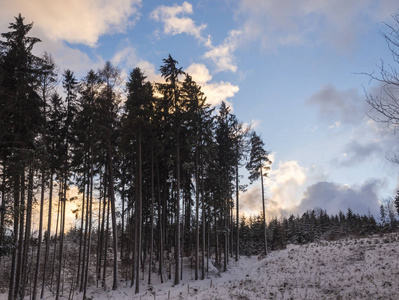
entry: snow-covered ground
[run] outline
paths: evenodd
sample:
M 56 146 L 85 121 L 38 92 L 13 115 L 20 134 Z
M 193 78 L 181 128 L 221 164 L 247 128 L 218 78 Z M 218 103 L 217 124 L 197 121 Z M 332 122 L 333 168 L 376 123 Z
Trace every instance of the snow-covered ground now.
M 229 270 L 217 276 L 215 271 L 204 280 L 195 281 L 190 279 L 194 276 L 194 271 L 188 268 L 185 271 L 185 280 L 178 286 L 172 287 L 171 282 L 153 285 L 150 291 L 143 281 L 142 293 L 135 295 L 132 289 L 124 287 L 117 291 L 91 293 L 94 299 L 204 299 L 399 299 L 399 234 L 393 234 L 362 239 L 349 239 L 332 242 L 323 241 L 302 246 L 291 245 L 285 250 L 272 252 L 267 258 L 249 257 L 241 257 L 239 262 L 230 261 Z
M 89 290 L 88 297 L 95 299 L 199 299 L 399 299 L 399 233 L 362 239 L 348 239 L 331 242 L 323 241 L 302 246 L 291 245 L 285 250 L 272 252 L 266 258 L 250 257 L 241 257 L 239 262 L 230 261 L 228 271 L 218 274 L 217 270 L 213 269 L 205 280 L 193 281 L 194 270 L 185 267 L 184 280 L 177 286 L 172 287 L 172 280 L 167 280 L 164 284 L 156 283 L 159 279 L 157 275 L 152 276 L 154 283 L 150 288 L 146 285 L 146 280 L 142 280 L 141 293 L 134 295 L 134 289 L 122 282 L 119 291 L 103 291 L 94 287 Z M 82 295 L 74 295 L 74 299 L 81 299 Z M 53 298 L 49 293 L 47 299 Z

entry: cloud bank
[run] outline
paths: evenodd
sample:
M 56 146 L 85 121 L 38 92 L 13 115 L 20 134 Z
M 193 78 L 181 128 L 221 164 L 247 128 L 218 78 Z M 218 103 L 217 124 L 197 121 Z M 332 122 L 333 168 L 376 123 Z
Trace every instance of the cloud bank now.
M 326 85 L 312 95 L 305 103 L 315 108 L 318 114 L 321 123 L 328 123 L 328 130 L 339 129 L 333 134 L 348 135 L 348 142 L 342 146 L 339 153 L 331 160 L 332 164 L 347 167 L 352 167 L 367 162 L 375 158 L 379 159 L 392 156 L 393 154 L 390 149 L 393 151 L 397 149 L 397 138 L 392 131 L 385 127 L 381 126 L 368 116 L 370 108 L 365 100 L 365 96 L 359 94 L 356 89 L 338 90 L 333 85 Z M 376 87 L 370 88 L 374 91 Z
M 304 168 L 295 161 L 287 161 L 285 162 L 279 162 L 278 167 L 270 172 L 270 176 L 265 182 L 266 215 L 268 220 L 277 217 L 293 215 L 300 215 L 306 211 L 319 207 L 327 211 L 328 214 L 338 214 L 340 210 L 344 212 L 350 207 L 355 213 L 362 214 L 371 214 L 378 216 L 380 203 L 378 193 L 384 185 L 380 180 L 370 179 L 361 184 L 351 186 L 328 181 L 324 177 L 319 174 L 314 174 L 318 170 Z M 262 210 L 262 199 L 260 182 L 255 182 L 240 198 L 240 211 L 246 215 L 258 215 Z
M 75 0 L 64 1 L 60 0 L 48 0 L 34 1 L 15 0 L 11 1 L 2 1 L 2 8 L 0 11 L 0 23 L 10 20 L 10 11 L 16 16 L 19 12 L 25 17 L 27 21 L 34 20 L 34 27 L 40 31 L 42 35 L 54 42 L 62 40 L 72 43 L 79 43 L 94 47 L 101 35 L 109 33 L 122 32 L 129 27 L 133 25 L 140 15 L 138 9 L 142 0 L 117 0 L 113 1 L 101 0 L 87 0 L 83 1 Z M 3 23 L 0 26 L 5 27 Z
M 364 96 L 360 96 L 357 89 L 337 90 L 333 85 L 326 85 L 312 95 L 307 101 L 307 103 L 317 108 L 321 120 L 326 120 L 343 123 L 344 124 L 357 124 L 366 118 L 368 118 L 366 114 L 367 108 L 367 104 L 364 99 Z
M 260 39 L 262 46 L 266 48 L 275 48 L 287 45 L 313 46 L 317 43 L 327 44 L 342 50 L 350 48 L 361 32 L 365 29 L 367 21 L 379 22 L 389 19 L 391 15 L 397 8 L 397 2 L 393 0 L 380 1 L 368 0 L 361 1 L 353 0 L 322 1 L 316 0 L 293 1 L 288 0 L 241 0 L 238 9 L 238 14 L 243 20 L 245 36 L 254 39 Z
M 332 182 L 318 182 L 308 187 L 300 204 L 297 209 L 298 212 L 303 212 L 309 209 L 312 209 L 316 207 L 321 207 L 322 209 L 326 209 L 328 214 L 337 214 L 340 210 L 344 212 L 350 207 L 355 213 L 364 214 L 371 213 L 378 217 L 379 207 L 379 200 L 377 194 L 378 190 L 381 186 L 381 182 L 377 180 L 370 180 L 359 186 L 338 185 Z

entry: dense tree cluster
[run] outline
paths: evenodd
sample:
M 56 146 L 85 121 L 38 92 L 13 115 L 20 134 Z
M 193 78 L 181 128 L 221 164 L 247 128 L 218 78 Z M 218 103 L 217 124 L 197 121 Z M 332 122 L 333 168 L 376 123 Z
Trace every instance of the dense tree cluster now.
M 9 299 L 23 298 L 28 290 L 33 299 L 43 296 L 45 289 L 51 289 L 57 300 L 63 292 L 65 282 L 69 283 L 71 293 L 79 289 L 85 299 L 87 286 L 95 282 L 106 289 L 111 271 L 113 289 L 117 289 L 121 275 L 139 292 L 141 272 L 148 272 L 148 285 L 154 272 L 163 279 L 166 274 L 177 285 L 181 280 L 184 261 L 189 257 L 195 270 L 195 279 L 204 278 L 211 254 L 215 255 L 215 264 L 225 270 L 234 251 L 238 260 L 239 233 L 237 223 L 239 216 L 239 170 L 248 151 L 248 131 L 224 102 L 217 111 L 208 105 L 201 89 L 171 56 L 163 60 L 160 70 L 164 82 L 150 83 L 140 68 L 133 69 L 125 82 L 122 78 L 120 70 L 108 62 L 99 71 L 91 70 L 79 81 L 72 70 L 58 71 L 51 55 L 35 56 L 31 49 L 41 40 L 28 36 L 33 24 L 26 24 L 20 14 L 10 26 L 10 32 L 2 34 L 3 39 L 0 43 L 0 143 L 1 206 L 0 256 L 8 271 L 3 272 L 2 284 L 8 281 Z M 261 157 L 252 156 L 251 172 L 264 172 L 263 165 L 269 163 L 266 150 L 262 150 Z M 65 222 L 69 214 L 68 203 L 76 201 L 78 208 L 73 211 L 77 220 L 75 227 L 70 230 Z M 78 186 L 79 196 L 70 196 L 71 186 Z M 32 218 L 34 206 L 39 212 L 38 220 Z
M 322 240 L 335 240 L 347 237 L 362 237 L 389 230 L 381 223 L 377 223 L 373 215 L 360 215 L 355 213 L 349 208 L 346 213 L 340 212 L 335 215 L 329 215 L 325 210 L 317 209 L 307 211 L 300 216 L 292 216 L 278 219 L 274 218 L 267 224 L 267 243 L 270 250 L 285 249 L 288 244 L 305 244 Z M 240 244 L 240 253 L 244 255 L 252 255 L 262 253 L 264 245 L 262 242 L 264 234 L 264 226 L 263 215 L 252 217 L 242 218 L 240 222 L 241 241 Z M 398 228 L 390 227 L 389 232 Z
M 32 48 L 41 40 L 28 36 L 31 27 L 20 14 L 10 26 L 10 32 L 2 34 L 0 45 L 0 224 L 0 289 L 8 289 L 9 299 L 22 299 L 29 293 L 32 298 L 43 297 L 45 290 L 50 290 L 57 300 L 66 293 L 82 292 L 85 300 L 88 286 L 95 284 L 99 287 L 117 289 L 121 277 L 138 291 L 146 273 L 149 286 L 155 273 L 163 283 L 166 276 L 177 285 L 182 278 L 184 264 L 190 261 L 196 280 L 205 278 L 210 262 L 221 270 L 226 270 L 230 259 L 238 260 L 239 255 L 257 254 L 283 248 L 288 243 L 307 243 L 323 238 L 331 239 L 352 234 L 362 235 L 375 232 L 378 226 L 372 216 L 359 216 L 350 211 L 332 217 L 322 210 L 307 212 L 300 217 L 271 220 L 267 225 L 263 181 L 269 169 L 270 161 L 263 142 L 258 135 L 239 122 L 225 102 L 217 110 L 208 105 L 201 89 L 170 55 L 163 62 L 160 69 L 164 82 L 150 83 L 141 69 L 133 68 L 125 82 L 118 68 L 107 62 L 102 69 L 88 71 L 86 76 L 79 80 L 71 69 L 59 72 L 51 56 L 46 53 L 41 57 L 33 55 Z M 240 184 L 239 169 L 244 166 L 248 169 L 251 182 L 261 179 L 263 214 L 247 219 L 239 217 L 239 194 L 246 188 Z M 69 229 L 66 219 L 72 212 L 76 217 L 76 225 Z M 79 191 L 79 196 L 70 196 L 70 189 L 75 186 Z M 78 209 L 71 211 L 66 207 L 74 201 Z M 33 218 L 35 207 L 38 211 L 38 218 Z

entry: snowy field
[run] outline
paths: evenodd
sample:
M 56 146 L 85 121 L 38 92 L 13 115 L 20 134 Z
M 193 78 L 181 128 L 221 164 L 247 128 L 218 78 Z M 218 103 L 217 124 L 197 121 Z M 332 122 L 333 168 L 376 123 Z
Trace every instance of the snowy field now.
M 218 274 L 217 270 L 213 269 L 205 280 L 193 281 L 194 273 L 188 266 L 184 271 L 185 278 L 180 285 L 173 287 L 170 279 L 163 284 L 157 283 L 158 276 L 153 276 L 154 285 L 148 288 L 146 281 L 142 280 L 141 293 L 135 295 L 134 290 L 122 282 L 119 291 L 103 291 L 94 287 L 90 289 L 88 296 L 93 299 L 213 299 L 399 299 L 399 234 L 395 234 L 359 239 L 348 239 L 331 242 L 323 241 L 302 246 L 291 245 L 285 250 L 272 252 L 267 258 L 249 257 L 241 257 L 239 262 L 230 261 L 228 271 Z M 75 294 L 73 299 L 81 299 L 82 294 Z M 6 295 L 2 294 L 0 299 L 6 299 Z M 52 299 L 51 295 L 47 294 L 46 299 Z M 64 300 L 69 296 L 66 292 Z

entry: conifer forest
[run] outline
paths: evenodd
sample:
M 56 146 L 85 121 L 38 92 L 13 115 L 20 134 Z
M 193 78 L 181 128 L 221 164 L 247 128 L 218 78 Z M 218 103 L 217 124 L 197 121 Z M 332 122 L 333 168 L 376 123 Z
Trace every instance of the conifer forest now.
M 9 31 L 1 35 L 0 46 L 0 293 L 8 293 L 8 299 L 41 299 L 49 290 L 55 299 L 68 298 L 79 292 L 85 300 L 88 287 L 117 290 L 123 282 L 139 293 L 140 283 L 146 282 L 150 287 L 154 278 L 178 286 L 184 275 L 183 268 L 188 265 L 193 271 L 194 280 L 204 280 L 211 264 L 222 272 L 228 270 L 230 261 L 237 261 L 243 256 L 268 255 L 270 251 L 285 249 L 288 244 L 305 244 L 321 240 L 333 241 L 348 236 L 368 236 L 375 233 L 396 231 L 398 224 L 395 216 L 399 200 L 381 207 L 381 218 L 376 220 L 373 215 L 360 215 L 350 209 L 333 216 L 319 207 L 296 216 L 269 219 L 265 204 L 267 200 L 263 188 L 271 163 L 270 152 L 273 148 L 248 126 L 241 122 L 225 102 L 216 108 L 209 105 L 201 88 L 170 54 L 160 62 L 161 82 L 150 82 L 141 68 L 133 68 L 125 79 L 121 71 L 109 61 L 102 68 L 89 70 L 83 78 L 76 78 L 73 70 L 60 70 L 49 52 L 37 57 L 33 52 L 34 47 L 42 41 L 30 35 L 33 23 L 27 23 L 20 14 L 11 21 Z M 243 175 L 252 184 L 262 185 L 262 197 L 258 200 L 264 209 L 257 216 L 245 216 L 240 213 L 240 195 L 247 188 Z M 71 225 L 67 220 L 69 215 L 76 221 Z

